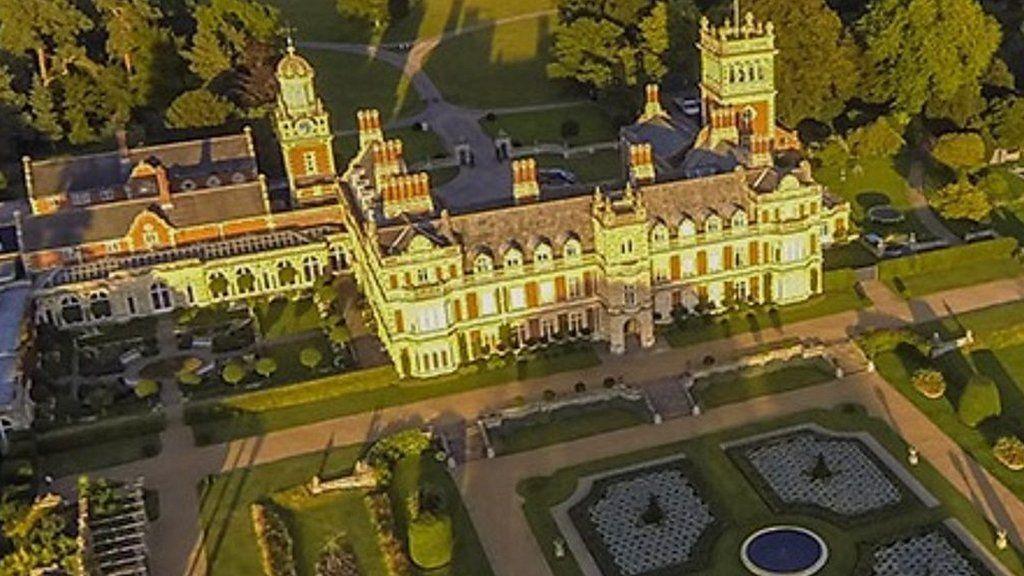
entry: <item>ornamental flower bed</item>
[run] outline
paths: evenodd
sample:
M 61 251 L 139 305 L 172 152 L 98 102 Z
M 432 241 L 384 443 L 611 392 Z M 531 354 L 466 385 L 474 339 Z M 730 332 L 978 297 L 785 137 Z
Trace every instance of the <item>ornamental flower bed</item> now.
M 293 541 L 282 518 L 272 510 L 261 504 L 253 504 L 251 509 L 253 522 L 262 563 L 266 576 L 297 576 L 293 553 Z
M 936 370 L 926 369 L 921 369 L 914 373 L 912 379 L 912 383 L 917 390 L 928 399 L 938 399 L 943 397 L 946 389 L 946 383 L 942 374 Z
M 1005 436 L 999 438 L 996 442 L 993 451 L 995 457 L 998 461 L 1011 470 L 1018 471 L 1024 469 L 1024 441 L 1015 436 Z

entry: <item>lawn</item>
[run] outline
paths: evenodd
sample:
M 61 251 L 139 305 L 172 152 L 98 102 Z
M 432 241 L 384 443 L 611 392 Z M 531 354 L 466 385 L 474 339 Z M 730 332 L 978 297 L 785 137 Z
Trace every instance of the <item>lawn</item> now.
M 532 450 L 545 446 L 562 443 L 619 429 L 650 423 L 653 419 L 644 402 L 629 402 L 624 399 L 596 404 L 564 408 L 552 413 L 543 413 L 503 427 L 508 429 L 492 429 L 491 440 L 497 455 L 503 455 Z
M 1011 237 L 959 246 L 897 259 L 883 261 L 878 266 L 878 278 L 898 293 L 908 298 L 971 285 L 1020 276 L 1024 271 L 1021 262 L 1015 254 L 1018 248 L 1017 241 Z
M 388 574 L 362 491 L 346 491 L 311 497 L 301 486 L 317 473 L 325 479 L 348 474 L 362 450 L 361 445 L 330 449 L 326 452 L 291 458 L 251 468 L 240 469 L 211 478 L 201 486 L 201 518 L 208 531 L 207 550 L 211 575 L 262 574 L 250 513 L 250 505 L 257 501 L 268 501 L 281 511 L 294 542 L 294 551 L 299 576 L 314 576 L 316 559 L 325 543 L 340 536 L 352 545 L 364 576 L 384 576 Z M 430 576 L 491 575 L 491 570 L 456 487 L 441 464 L 431 461 L 426 463 L 425 472 L 430 482 L 442 488 L 446 501 L 452 504 L 456 545 L 453 565 L 436 572 Z
M 582 369 L 597 365 L 600 361 L 592 346 L 583 345 L 575 349 L 550 349 L 525 362 L 505 361 L 493 368 L 484 368 L 479 364 L 467 367 L 452 375 L 425 380 L 399 379 L 391 366 L 357 371 L 292 385 L 216 399 L 191 402 L 185 411 L 185 420 L 193 429 L 197 445 L 211 444 L 358 413 L 536 377 L 558 372 Z
M 731 403 L 746 401 L 753 398 L 790 391 L 827 382 L 835 378 L 835 369 L 825 360 L 818 358 L 771 364 L 761 367 L 755 367 L 733 372 L 723 373 L 700 379 L 695 382 L 693 390 L 702 408 L 709 409 Z
M 598 105 L 589 102 L 572 106 L 543 111 L 496 115 L 492 119 L 484 118 L 480 122 L 484 130 L 494 139 L 502 132 L 509 136 L 517 146 L 526 146 L 541 143 L 567 144 L 575 146 L 611 141 L 618 139 L 618 128 L 607 112 Z M 565 125 L 570 122 L 574 123 L 578 128 L 576 135 L 563 136 Z
M 577 178 L 579 183 L 592 184 L 615 180 L 620 180 L 624 178 L 622 161 L 620 154 L 617 150 L 606 150 L 597 152 L 580 154 L 567 158 L 557 155 L 546 155 L 535 158 L 541 168 L 561 168 L 572 172 Z
M 320 50 L 304 50 L 303 54 L 317 71 L 316 84 L 317 90 L 331 114 L 332 125 L 335 130 L 351 130 L 356 128 L 356 112 L 361 109 L 374 108 L 379 110 L 384 123 L 416 114 L 423 109 L 424 105 L 410 84 L 397 69 L 387 64 L 360 55 Z
M 519 0 L 512 2 L 501 0 L 425 0 L 414 2 L 409 15 L 393 23 L 385 31 L 374 31 L 369 24 L 342 18 L 336 10 L 337 0 L 263 0 L 281 9 L 283 20 L 296 28 L 296 36 L 302 40 L 313 40 L 347 42 L 367 42 L 379 40 L 382 35 L 385 42 L 403 42 L 431 37 L 446 31 L 457 31 L 487 23 L 497 19 L 556 8 L 554 0 Z
M 671 346 L 681 347 L 746 333 L 754 332 L 816 318 L 864 308 L 871 304 L 870 300 L 857 290 L 855 271 L 846 269 L 832 271 L 824 273 L 824 293 L 804 302 L 772 308 L 761 307 L 716 315 L 690 318 L 682 322 L 677 322 L 663 329 L 664 334 Z
M 914 327 L 923 337 L 938 332 L 946 338 L 961 335 L 968 329 L 975 333 L 976 343 L 972 350 L 948 354 L 937 362 L 931 362 L 909 345 L 880 353 L 874 360 L 879 373 L 966 451 L 1019 497 L 1024 499 L 1024 479 L 1019 472 L 1013 472 L 996 461 L 992 454 L 991 446 L 1000 435 L 1013 434 L 1024 437 L 1024 424 L 1019 416 L 1024 410 L 1024 328 L 1019 321 L 1024 315 L 1024 302 L 995 307 Z M 1002 401 L 1002 416 L 986 421 L 977 429 L 966 426 L 957 418 L 956 407 L 960 391 L 969 375 L 975 371 L 990 377 L 999 388 Z M 913 388 L 910 379 L 915 371 L 926 366 L 942 370 L 948 384 L 946 397 L 935 400 L 927 399 Z
M 384 136 L 388 139 L 400 139 L 403 143 L 403 156 L 409 165 L 414 165 L 428 160 L 447 157 L 448 153 L 440 137 L 432 131 L 422 131 L 411 128 L 403 128 L 394 130 L 387 130 Z M 358 151 L 359 141 L 354 134 L 335 139 L 334 149 L 336 162 L 340 170 L 344 170 L 355 156 Z M 432 175 L 432 184 L 438 179 Z
M 873 254 L 859 241 L 851 241 L 825 248 L 823 252 L 824 260 L 823 266 L 826 271 L 848 268 L 855 269 L 874 265 L 878 262 L 878 258 Z
M 552 40 L 551 33 L 555 23 L 553 15 L 536 19 L 521 21 L 475 31 L 444 42 L 432 53 L 425 66 L 425 70 L 447 99 L 452 103 L 486 110 L 495 108 L 542 104 L 580 99 L 581 95 L 569 81 L 548 79 L 546 71 Z
M 307 295 L 299 298 L 290 298 L 284 297 L 267 300 L 261 300 L 253 305 L 253 310 L 258 320 L 260 329 L 265 339 L 272 339 L 319 329 L 321 325 L 320 313 L 313 300 L 312 296 Z
M 811 528 L 825 539 L 829 547 L 829 562 L 820 574 L 824 576 L 847 576 L 854 573 L 867 554 L 866 544 L 904 534 L 918 526 L 931 525 L 946 517 L 955 517 L 1016 574 L 1024 574 L 1019 552 L 1012 549 L 997 552 L 994 548 L 994 530 L 975 509 L 974 505 L 953 488 L 929 463 L 925 462 L 909 470 L 942 504 L 938 509 L 928 509 L 913 501 L 882 522 L 861 522 L 842 528 L 818 518 L 805 515 L 775 513 L 753 488 L 736 465 L 720 447 L 720 443 L 810 421 L 837 431 L 868 431 L 901 462 L 907 448 L 904 442 L 881 421 L 865 417 L 859 410 L 845 409 L 841 411 L 815 411 L 776 421 L 761 423 L 561 470 L 549 477 L 527 479 L 519 485 L 519 492 L 525 500 L 524 512 L 555 576 L 582 576 L 581 572 L 571 555 L 557 560 L 549 543 L 560 535 L 549 509 L 568 498 L 574 491 L 580 477 L 672 455 L 685 455 L 695 475 L 694 480 L 720 519 L 719 532 L 711 534 L 713 541 L 702 547 L 702 566 L 686 573 L 704 576 L 733 576 L 745 572 L 736 553 L 743 539 L 753 531 L 766 525 L 790 522 Z

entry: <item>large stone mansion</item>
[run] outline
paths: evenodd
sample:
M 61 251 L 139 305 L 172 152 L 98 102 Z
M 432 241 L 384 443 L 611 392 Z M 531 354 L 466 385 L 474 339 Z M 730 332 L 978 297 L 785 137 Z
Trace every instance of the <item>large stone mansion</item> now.
M 313 67 L 290 47 L 277 69 L 280 91 L 274 120 L 291 194 L 286 207 L 272 204 L 249 131 L 220 137 L 141 148 L 120 147 L 110 153 L 23 163 L 32 212 L 18 218 L 16 225 L 25 270 L 33 285 L 34 321 L 61 326 L 120 321 L 179 309 L 303 290 L 327 270 L 353 274 L 375 316 L 378 336 L 402 376 L 425 377 L 447 373 L 488 354 L 571 334 L 607 342 L 613 352 L 623 352 L 631 341 L 646 348 L 655 342 L 655 324 L 669 322 L 675 309 L 710 311 L 741 303 L 793 304 L 823 291 L 822 247 L 846 235 L 849 208 L 816 184 L 805 162 L 782 170 L 772 160 L 799 143 L 776 125 L 774 111 L 774 30 L 749 18 L 743 24 L 702 25 L 702 115 L 699 123 L 665 111 L 656 87 L 648 87 L 646 107 L 636 123 L 621 130 L 621 149 L 627 180 L 615 189 L 553 190 L 540 184 L 536 162 L 526 157 L 510 162 L 514 182 L 500 206 L 449 211 L 425 173 L 409 173 L 400 141 L 387 139 L 375 110 L 359 112 L 359 151 L 340 174 L 336 171 L 328 112 L 315 92 Z

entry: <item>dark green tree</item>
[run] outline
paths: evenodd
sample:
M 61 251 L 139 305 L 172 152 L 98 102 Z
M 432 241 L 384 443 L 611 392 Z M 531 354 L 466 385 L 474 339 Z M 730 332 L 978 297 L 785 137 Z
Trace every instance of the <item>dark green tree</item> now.
M 552 62 L 547 67 L 548 75 L 554 78 L 567 78 L 600 90 L 618 87 L 630 87 L 661 79 L 667 71 L 664 59 L 670 43 L 668 32 L 668 10 L 665 2 L 649 0 L 562 0 L 559 7 L 559 22 L 556 28 Z
M 896 111 L 911 115 L 919 113 L 928 101 L 949 102 L 966 86 L 976 85 L 989 67 L 1002 38 L 998 23 L 984 12 L 976 0 L 876 0 L 871 3 L 869 11 L 858 23 L 865 44 L 868 69 L 867 93 L 873 100 L 892 103 Z
M 1001 148 L 1016 149 L 1024 148 L 1024 98 L 1017 96 L 996 100 L 987 115 L 986 122 L 995 141 Z
M 129 77 L 136 72 L 136 59 L 142 58 L 152 61 L 153 57 L 152 52 L 159 44 L 161 39 L 160 24 L 162 13 L 158 5 L 148 0 L 95 0 L 97 8 L 100 12 L 107 35 L 106 50 L 110 57 L 119 59 Z
M 280 28 L 278 10 L 258 0 L 208 0 L 196 7 L 194 12 L 196 27 L 189 50 L 184 54 L 193 72 L 204 82 L 209 82 L 232 70 L 252 41 L 275 42 Z
M 166 113 L 165 118 L 167 126 L 173 128 L 189 128 L 210 127 L 222 125 L 234 114 L 236 110 L 232 103 L 220 96 L 215 94 L 204 88 L 200 88 L 182 94 L 172 102 Z
M 48 86 L 53 77 L 51 59 L 56 59 L 57 68 L 63 70 L 67 65 L 67 60 L 81 54 L 82 50 L 78 43 L 78 35 L 92 28 L 92 21 L 70 0 L 0 0 L 0 47 L 14 54 L 32 53 L 35 57 L 39 75 L 43 84 Z
M 793 127 L 804 118 L 827 122 L 842 112 L 845 102 L 853 96 L 858 84 L 860 53 L 854 40 L 845 30 L 838 16 L 824 0 L 753 0 L 746 5 L 760 20 L 773 22 L 776 28 L 776 44 L 780 52 L 775 62 L 778 113 L 783 122 Z
M 382 28 L 387 26 L 391 19 L 391 15 L 389 7 L 389 0 L 338 0 L 337 5 L 338 12 L 344 17 L 362 20 L 372 24 L 376 28 Z
M 64 137 L 64 130 L 59 117 L 51 90 L 45 86 L 41 78 L 37 75 L 33 80 L 28 100 L 28 104 L 31 114 L 31 127 L 47 141 L 53 143 L 57 142 Z

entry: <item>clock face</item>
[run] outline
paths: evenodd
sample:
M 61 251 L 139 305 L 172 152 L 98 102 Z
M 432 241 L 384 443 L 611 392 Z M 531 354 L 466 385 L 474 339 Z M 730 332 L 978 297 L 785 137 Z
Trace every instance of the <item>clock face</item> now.
M 299 134 L 303 136 L 307 136 L 313 133 L 314 129 L 314 125 L 312 121 L 308 120 L 300 120 L 296 125 L 296 129 Z

